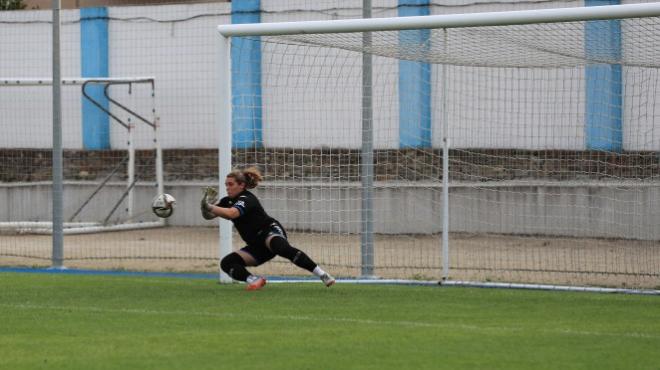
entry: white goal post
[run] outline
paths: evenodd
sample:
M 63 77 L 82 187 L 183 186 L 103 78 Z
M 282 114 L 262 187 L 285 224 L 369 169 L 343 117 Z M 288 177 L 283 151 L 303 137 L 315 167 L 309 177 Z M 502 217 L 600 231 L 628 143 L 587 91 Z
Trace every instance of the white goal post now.
M 63 233 L 67 235 L 84 234 L 111 231 L 122 231 L 166 226 L 165 219 L 157 219 L 150 221 L 137 221 L 136 219 L 144 216 L 144 209 L 135 210 L 136 186 L 138 180 L 136 174 L 136 125 L 149 125 L 152 135 L 151 141 L 155 152 L 154 168 L 155 178 L 153 196 L 164 192 L 162 148 L 159 137 L 159 120 L 156 114 L 154 97 L 155 77 L 95 78 L 62 78 L 61 87 L 73 86 L 81 90 L 80 98 L 85 98 L 106 114 L 116 124 L 123 126 L 126 131 L 126 158 L 104 180 L 93 184 L 79 181 L 74 185 L 81 187 L 81 190 L 89 188 L 81 203 L 75 205 L 75 212 L 64 216 L 69 220 L 64 223 Z M 148 85 L 151 104 L 150 116 L 145 116 L 109 96 L 108 89 L 112 86 L 124 86 L 128 86 L 130 90 L 133 85 Z M 21 234 L 53 234 L 52 221 L 6 221 L 0 223 L 0 232 L 15 232 Z M 94 198 L 103 193 L 103 188 L 112 185 L 112 176 L 118 174 L 126 178 L 126 184 L 118 198 L 106 201 L 109 208 L 105 210 L 88 211 L 89 205 L 94 203 Z M 44 78 L 32 78 L 0 77 L 0 89 L 22 88 L 52 86 L 52 79 Z M 103 86 L 105 96 L 110 102 L 109 107 L 105 108 L 86 92 L 86 86 Z M 110 219 L 121 204 L 125 204 L 125 215 L 119 219 Z M 100 218 L 95 220 L 80 220 L 81 215 L 85 215 L 85 211 L 88 215 L 96 212 Z M 126 173 L 121 173 L 121 167 L 126 167 Z
M 219 77 L 215 113 L 218 127 L 220 188 L 233 165 L 255 164 L 252 159 L 232 163 L 232 111 L 240 101 L 232 101 L 232 37 L 259 39 L 276 75 L 263 77 L 277 88 L 287 84 L 278 78 L 290 78 L 307 82 L 302 74 L 313 70 L 309 82 L 324 84 L 343 68 L 342 83 L 360 76 L 352 57 L 366 53 L 389 60 L 431 64 L 439 77 L 424 82 L 438 87 L 432 112 L 438 135 L 425 146 L 390 149 L 383 143 L 382 158 L 398 150 L 396 163 L 373 162 L 378 180 L 365 195 L 377 197 L 372 189 L 384 194 L 400 186 L 425 189 L 424 197 L 414 188 L 401 196 L 431 203 L 441 211 L 430 214 L 436 220 L 423 219 L 442 252 L 419 256 L 410 269 L 436 258 L 441 265 L 439 280 L 498 280 L 537 284 L 618 285 L 619 276 L 632 276 L 632 285 L 657 286 L 660 253 L 653 243 L 660 239 L 652 227 L 657 217 L 659 164 L 656 154 L 660 151 L 655 116 L 656 92 L 654 86 L 639 92 L 648 74 L 656 75 L 658 47 L 652 33 L 659 31 L 660 3 L 637 4 L 465 14 L 300 22 L 219 25 Z M 613 92 L 620 95 L 607 109 L 618 112 L 619 123 L 625 118 L 646 131 L 634 133 L 635 128 L 621 128 L 623 138 L 600 138 L 601 132 L 590 127 L 596 99 L 606 99 Z M 617 43 L 638 42 L 625 32 L 639 33 L 641 46 L 606 51 L 608 41 L 586 41 L 588 30 L 596 21 L 650 19 L 649 24 L 616 25 L 622 29 L 613 36 Z M 303 111 L 303 102 L 289 110 L 272 108 L 272 120 L 288 121 L 318 116 Z M 220 221 L 220 258 L 232 251 L 231 223 Z M 344 106 L 326 108 L 330 118 L 318 127 L 344 126 L 332 116 Z M 372 247 L 362 248 L 362 261 L 369 257 L 384 261 Z M 304 133 L 290 132 L 291 136 L 300 134 L 299 145 L 307 150 L 310 140 Z M 450 237 L 455 231 L 466 241 L 455 249 Z M 338 93 L 317 102 L 319 106 L 339 102 Z M 621 75 L 623 65 L 631 83 L 608 80 Z M 387 97 L 379 98 L 374 91 L 374 100 L 387 107 L 395 105 Z M 385 206 L 374 216 L 386 218 L 395 212 Z M 406 40 L 409 31 L 425 31 L 425 36 Z M 334 136 L 316 149 L 321 155 L 333 142 Z M 623 93 L 628 93 L 634 105 L 622 107 Z M 609 68 L 606 77 L 591 77 L 602 71 L 590 67 Z M 501 247 L 488 247 L 488 239 L 503 241 Z M 546 31 L 525 26 L 558 25 Z M 399 235 L 421 235 L 416 227 Z M 395 234 L 394 227 L 380 229 L 383 235 Z M 341 143 L 336 147 L 340 157 L 348 144 Z M 408 174 L 387 172 L 398 166 Z M 372 38 L 366 45 L 361 33 L 369 33 Z M 314 187 L 297 176 L 298 185 Z M 358 182 L 350 173 L 343 181 Z M 557 128 L 542 124 L 558 120 Z M 484 237 L 479 246 L 470 241 Z M 400 76 L 390 80 L 403 85 Z M 287 175 L 271 176 L 276 182 Z M 598 240 L 593 246 L 587 243 L 590 238 Z M 337 65 L 313 65 L 336 61 Z M 601 91 L 603 79 L 609 91 Z M 393 91 L 387 85 L 377 91 Z M 611 166 L 622 171 L 597 168 Z M 340 50 L 323 54 L 322 49 Z M 221 272 L 220 281 L 230 280 Z M 307 61 L 305 51 L 314 53 Z M 317 72 L 326 66 L 331 72 Z M 516 241 L 505 241 L 511 234 Z
M 461 28 L 563 22 L 616 19 L 659 16 L 660 12 L 660 3 L 646 3 L 642 4 L 614 5 L 607 6 L 551 9 L 463 14 L 362 19 L 319 21 L 285 22 L 277 23 L 245 24 L 219 25 L 216 30 L 224 37 L 249 36 L 271 36 L 305 34 L 343 33 L 385 31 L 393 31 L 417 29 Z

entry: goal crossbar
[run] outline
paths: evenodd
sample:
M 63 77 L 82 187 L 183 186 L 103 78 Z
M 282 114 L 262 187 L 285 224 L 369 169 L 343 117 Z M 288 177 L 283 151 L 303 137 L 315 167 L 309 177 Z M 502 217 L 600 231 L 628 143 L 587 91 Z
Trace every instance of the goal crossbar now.
M 133 77 L 113 78 L 92 77 L 88 78 L 62 78 L 61 81 L 62 85 L 82 85 L 88 82 L 109 83 L 154 83 L 155 79 L 154 77 Z M 48 86 L 52 85 L 52 79 L 38 78 L 27 78 L 5 77 L 7 78 L 0 77 L 0 86 Z
M 635 18 L 660 16 L 660 3 L 613 5 L 589 7 L 563 8 L 532 10 L 443 15 L 337 20 L 241 24 L 221 25 L 217 26 L 217 30 L 223 37 L 242 36 L 275 36 L 282 35 L 338 33 L 408 30 L 417 29 L 457 28 L 529 24 L 618 19 L 623 18 Z

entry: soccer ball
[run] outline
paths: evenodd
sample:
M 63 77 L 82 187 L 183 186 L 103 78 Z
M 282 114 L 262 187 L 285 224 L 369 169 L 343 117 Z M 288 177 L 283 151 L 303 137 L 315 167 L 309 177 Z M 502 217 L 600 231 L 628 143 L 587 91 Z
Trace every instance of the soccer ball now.
M 174 207 L 176 203 L 175 199 L 172 195 L 168 194 L 159 194 L 153 199 L 152 204 L 152 210 L 155 215 L 161 218 L 166 218 L 171 216 L 174 211 Z

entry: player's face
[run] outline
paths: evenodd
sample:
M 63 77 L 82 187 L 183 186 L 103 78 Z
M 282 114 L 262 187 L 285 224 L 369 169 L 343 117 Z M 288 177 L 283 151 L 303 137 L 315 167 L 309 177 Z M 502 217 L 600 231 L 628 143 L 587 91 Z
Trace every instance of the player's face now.
M 245 188 L 245 184 L 241 184 L 236 181 L 237 180 L 232 177 L 227 177 L 225 183 L 226 190 L 227 194 L 230 198 L 234 198 L 235 197 L 242 192 Z

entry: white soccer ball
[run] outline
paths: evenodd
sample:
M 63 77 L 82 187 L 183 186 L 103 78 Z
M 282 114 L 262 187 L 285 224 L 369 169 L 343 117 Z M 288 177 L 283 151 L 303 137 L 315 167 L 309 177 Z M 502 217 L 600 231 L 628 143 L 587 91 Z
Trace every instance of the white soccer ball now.
M 174 211 L 174 209 L 176 202 L 175 198 L 169 194 L 159 194 L 153 199 L 152 204 L 152 210 L 155 215 L 161 218 L 166 218 L 171 216 Z

